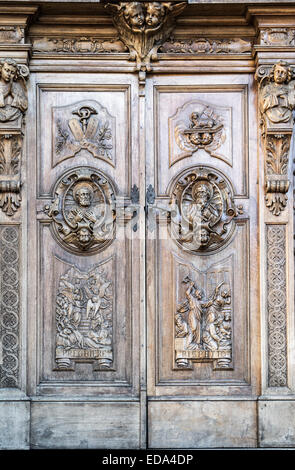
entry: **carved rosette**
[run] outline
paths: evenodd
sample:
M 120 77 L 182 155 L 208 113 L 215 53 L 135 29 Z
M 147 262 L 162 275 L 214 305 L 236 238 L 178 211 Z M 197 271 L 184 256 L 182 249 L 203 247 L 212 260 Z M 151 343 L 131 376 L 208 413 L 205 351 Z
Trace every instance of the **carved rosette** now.
M 112 282 L 109 278 L 108 267 L 110 261 L 101 266 L 96 266 L 88 272 L 82 272 L 75 267 L 71 267 L 66 273 L 60 276 L 56 297 L 56 338 L 55 361 L 59 370 L 74 370 L 74 362 L 93 362 L 96 370 L 113 368 L 113 289 Z
M 115 236 L 115 220 L 116 216 L 115 205 L 115 190 L 113 185 L 107 177 L 96 169 L 88 167 L 79 167 L 68 171 L 59 178 L 53 190 L 53 203 L 49 206 L 45 206 L 44 210 L 52 220 L 52 230 L 55 237 L 60 244 L 68 250 L 75 253 L 92 254 L 105 248 L 112 242 Z
M 21 198 L 21 170 L 24 124 L 24 117 L 28 106 L 26 85 L 25 81 L 29 74 L 28 68 L 24 65 L 20 65 L 13 59 L 6 58 L 0 61 L 0 71 L 1 75 L 0 82 L 0 206 L 3 212 L 9 216 L 13 216 L 20 206 Z
M 181 281 L 177 288 L 177 304 L 174 317 L 175 325 L 174 341 L 175 349 L 175 364 L 178 369 L 191 368 L 191 362 L 212 362 L 214 370 L 223 369 L 232 369 L 232 302 L 231 298 L 232 260 L 230 258 L 213 266 L 204 273 L 190 266 L 181 267 L 180 263 L 177 267 Z M 185 277 L 180 275 L 185 271 Z
M 183 11 L 186 6 L 186 2 L 181 2 L 177 3 L 167 2 L 163 3 L 159 2 L 121 2 L 118 4 L 107 4 L 106 7 L 112 15 L 113 21 L 121 39 L 130 51 L 130 60 L 136 60 L 138 70 L 147 71 L 151 69 L 150 60 L 157 60 L 157 50 L 170 35 L 175 25 L 175 18 Z
M 255 77 L 259 84 L 259 106 L 261 131 L 264 144 L 266 205 L 274 215 L 279 216 L 286 206 L 288 200 L 287 195 L 289 188 L 288 170 L 289 160 L 290 144 L 293 126 L 293 121 L 292 112 L 295 107 L 295 90 L 294 69 L 289 66 L 286 62 L 280 61 L 272 66 L 262 66 L 257 69 Z
M 180 247 L 193 253 L 211 252 L 225 244 L 232 234 L 235 226 L 234 219 L 242 211 L 236 207 L 233 196 L 233 191 L 230 184 L 224 176 L 218 171 L 207 167 L 199 166 L 185 172 L 174 184 L 172 188 L 172 194 L 170 202 L 171 207 L 170 230 L 171 236 Z

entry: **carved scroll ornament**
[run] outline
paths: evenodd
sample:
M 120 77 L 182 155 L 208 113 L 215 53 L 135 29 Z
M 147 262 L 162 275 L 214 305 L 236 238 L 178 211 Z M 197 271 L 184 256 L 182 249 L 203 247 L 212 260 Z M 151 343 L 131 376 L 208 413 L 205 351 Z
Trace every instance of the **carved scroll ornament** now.
M 50 206 L 46 206 L 44 210 L 52 220 L 52 227 L 53 233 L 57 240 L 67 249 L 73 252 L 78 253 L 92 254 L 106 247 L 113 241 L 115 234 L 115 191 L 111 182 L 101 173 L 95 169 L 88 167 L 80 167 L 75 169 L 71 169 L 58 180 L 53 191 L 53 201 Z
M 233 219 L 241 212 L 241 208 L 237 208 L 234 201 L 232 189 L 224 177 L 218 172 L 207 167 L 200 166 L 188 171 L 177 180 L 172 189 L 170 231 L 172 238 L 184 249 L 194 253 L 206 252 L 215 250 L 224 244 L 230 237 L 234 229 L 234 223 Z
M 118 4 L 107 4 L 106 8 L 111 12 L 115 26 L 117 29 L 122 40 L 130 50 L 130 58 L 137 61 L 137 70 L 150 70 L 150 60 L 157 60 L 157 51 L 159 47 L 170 35 L 175 25 L 175 17 L 181 13 L 186 6 L 185 2 L 174 3 L 170 2 L 121 2 Z
M 24 80 L 28 77 L 29 71 L 27 67 L 23 65 L 18 65 L 14 59 L 7 58 L 0 61 L 0 71 L 1 75 L 0 82 L 0 207 L 8 216 L 12 216 L 20 206 L 21 196 L 21 179 L 20 175 L 21 167 L 23 139 L 24 116 L 28 106 L 26 85 Z
M 65 274 L 60 277 L 56 299 L 56 354 L 55 358 L 58 369 L 68 369 L 73 370 L 73 362 L 95 362 L 98 369 L 110 369 L 113 364 L 112 334 L 113 316 L 113 296 L 112 281 L 108 279 L 108 275 L 102 267 L 98 266 L 85 273 L 81 272 L 75 267 L 70 268 Z
M 186 276 L 182 282 L 186 284 L 185 299 L 177 308 L 175 315 L 175 348 L 176 366 L 179 368 L 187 368 L 190 361 L 213 361 L 214 365 L 214 369 L 227 369 L 231 368 L 232 355 L 232 325 L 231 302 L 231 293 L 230 286 L 222 282 L 217 285 L 207 299 L 203 290 L 190 276 Z
M 293 121 L 292 112 L 295 107 L 295 76 L 294 71 L 286 62 L 280 61 L 271 67 L 263 66 L 259 67 L 255 76 L 259 83 L 259 106 L 261 121 L 260 121 L 263 140 L 264 142 L 265 166 L 266 205 L 273 214 L 277 216 L 281 214 L 287 203 L 287 193 L 289 188 L 288 169 L 290 144 L 293 125 Z

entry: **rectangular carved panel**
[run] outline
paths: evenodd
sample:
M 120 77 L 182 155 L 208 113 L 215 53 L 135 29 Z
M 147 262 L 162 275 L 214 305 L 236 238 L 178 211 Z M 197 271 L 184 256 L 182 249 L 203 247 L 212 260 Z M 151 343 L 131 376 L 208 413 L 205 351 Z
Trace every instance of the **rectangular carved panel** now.
M 266 225 L 267 256 L 267 297 L 268 327 L 268 387 L 286 387 L 288 384 L 287 369 L 287 311 L 286 286 L 286 229 L 285 225 Z
M 20 345 L 19 341 L 20 327 L 20 274 L 19 243 L 20 233 L 19 226 L 15 225 L 0 225 L 0 274 L 1 278 L 0 282 L 1 290 L 0 330 L 0 388 L 17 388 L 19 385 L 19 375 Z
M 258 325 L 253 317 L 257 305 L 252 293 L 256 288 L 253 284 L 257 269 L 256 232 L 255 188 L 254 180 L 249 171 L 249 159 L 256 150 L 252 145 L 252 132 L 249 125 L 248 115 L 255 120 L 256 111 L 252 106 L 252 99 L 247 95 L 254 79 L 244 76 L 238 80 L 222 77 L 207 76 L 172 78 L 170 84 L 165 77 L 154 78 L 150 91 L 153 97 L 153 117 L 147 117 L 148 136 L 155 135 L 154 149 L 147 148 L 148 182 L 154 186 L 154 198 L 149 204 L 149 212 L 154 220 L 148 220 L 148 260 L 150 281 L 148 285 L 148 307 L 153 316 L 149 315 L 152 353 L 149 373 L 151 396 L 187 396 L 240 394 L 245 396 L 253 393 L 256 383 L 254 359 L 257 355 L 256 343 L 250 339 Z

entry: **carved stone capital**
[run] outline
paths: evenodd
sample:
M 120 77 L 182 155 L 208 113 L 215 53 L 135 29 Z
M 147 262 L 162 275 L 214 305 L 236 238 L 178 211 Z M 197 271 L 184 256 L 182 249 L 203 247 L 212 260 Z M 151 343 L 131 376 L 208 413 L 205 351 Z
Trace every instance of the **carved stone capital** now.
M 175 18 L 183 11 L 186 6 L 186 2 L 173 3 L 171 2 L 121 2 L 118 4 L 107 3 L 106 7 L 112 16 L 114 24 L 118 31 L 120 38 L 129 49 L 130 53 L 130 60 L 136 60 L 138 70 L 147 71 L 151 69 L 150 60 L 157 60 L 157 50 L 170 35 L 175 25 Z
M 295 79 L 294 69 L 286 62 L 280 61 L 271 66 L 260 66 L 256 72 L 255 77 L 258 82 L 259 90 L 259 107 L 261 132 L 263 140 L 265 167 L 265 173 L 266 205 L 273 214 L 278 216 L 285 208 L 287 201 L 287 193 L 289 188 L 288 173 L 289 156 L 291 136 L 293 127 L 293 111 L 295 107 Z

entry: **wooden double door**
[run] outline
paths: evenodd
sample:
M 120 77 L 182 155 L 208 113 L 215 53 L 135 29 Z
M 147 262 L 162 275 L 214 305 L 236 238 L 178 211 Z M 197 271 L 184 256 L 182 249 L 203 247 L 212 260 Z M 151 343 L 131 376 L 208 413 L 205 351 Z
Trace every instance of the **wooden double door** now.
M 27 121 L 27 147 L 30 151 L 27 166 L 28 285 L 28 394 L 31 398 L 31 446 L 52 448 L 137 448 L 250 447 L 256 443 L 256 397 L 259 392 L 260 361 L 259 350 L 258 266 L 257 133 L 255 97 L 252 74 L 149 75 L 143 88 L 135 73 L 47 73 L 31 72 Z

